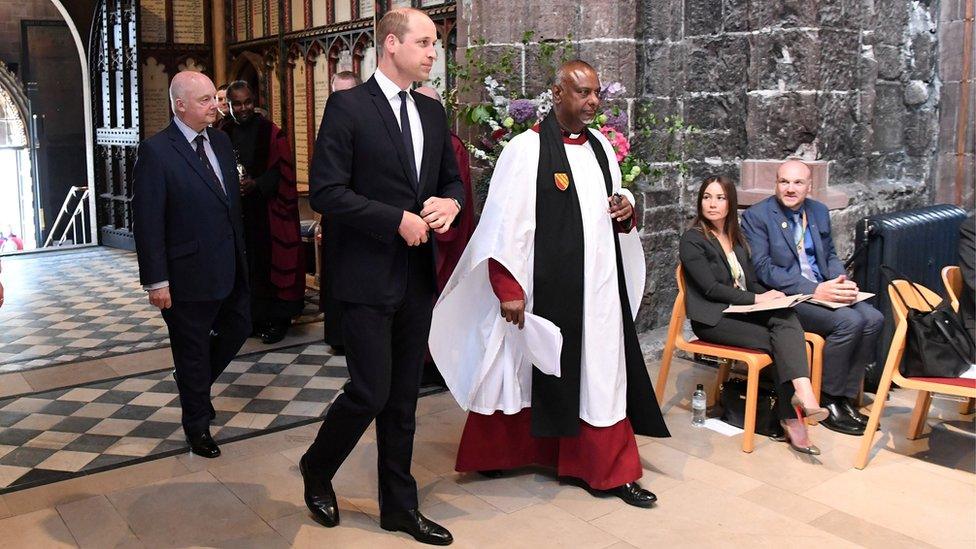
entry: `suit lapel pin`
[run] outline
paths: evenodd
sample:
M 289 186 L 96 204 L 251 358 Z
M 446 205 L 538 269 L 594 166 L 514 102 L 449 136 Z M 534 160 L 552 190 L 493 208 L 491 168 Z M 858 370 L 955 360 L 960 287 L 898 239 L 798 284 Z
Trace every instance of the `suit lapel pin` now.
M 788 226 L 787 222 L 783 221 L 781 225 L 782 229 L 787 229 L 788 227 Z
M 566 191 L 569 185 L 569 178 L 567 173 L 560 173 L 554 173 L 554 181 L 557 188 L 561 191 Z

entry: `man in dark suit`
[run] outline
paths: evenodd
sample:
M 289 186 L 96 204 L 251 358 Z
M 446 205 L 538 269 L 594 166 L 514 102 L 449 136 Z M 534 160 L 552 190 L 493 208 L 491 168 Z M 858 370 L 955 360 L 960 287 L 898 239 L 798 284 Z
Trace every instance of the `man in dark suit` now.
M 838 259 L 832 240 L 829 213 L 825 205 L 807 197 L 812 184 L 812 173 L 809 167 L 799 160 L 790 160 L 780 165 L 774 195 L 752 206 L 743 215 L 742 227 L 751 249 L 753 263 L 758 279 L 764 286 L 789 294 L 812 294 L 816 299 L 849 305 L 834 309 L 804 302 L 795 307 L 804 331 L 813 332 L 825 337 L 821 405 L 828 409 L 830 416 L 820 423 L 829 429 L 845 434 L 862 435 L 868 418 L 852 404 L 859 393 L 864 373 L 883 324 L 883 315 L 866 302 L 854 303 L 858 293 L 857 285 L 847 278 L 843 263 Z
M 208 127 L 217 117 L 215 90 L 211 80 L 199 72 L 185 71 L 176 74 L 169 89 L 174 118 L 167 128 L 140 144 L 134 171 L 134 230 L 141 282 L 149 294 L 150 302 L 161 310 L 169 331 L 182 412 L 182 424 L 192 452 L 211 459 L 221 454 L 209 431 L 209 422 L 216 416 L 210 400 L 210 387 L 240 349 L 251 329 L 238 176 L 231 142 L 225 133 Z
M 406 532 L 423 543 L 445 545 L 452 542 L 450 532 L 419 514 L 416 482 L 410 473 L 417 396 L 429 331 L 436 284 L 434 268 L 434 243 L 428 232 L 446 233 L 463 206 L 464 193 L 454 157 L 444 109 L 434 100 L 409 90 L 413 82 L 427 79 L 435 58 L 436 26 L 423 12 L 406 7 L 388 12 L 377 24 L 378 71 L 363 85 L 330 95 L 316 142 L 310 176 L 310 201 L 313 208 L 334 222 L 332 293 L 342 304 L 342 325 L 350 381 L 330 408 L 317 437 L 299 464 L 305 481 L 305 500 L 317 521 L 328 527 L 338 525 L 339 517 L 331 479 L 372 421 L 376 420 L 381 528 Z

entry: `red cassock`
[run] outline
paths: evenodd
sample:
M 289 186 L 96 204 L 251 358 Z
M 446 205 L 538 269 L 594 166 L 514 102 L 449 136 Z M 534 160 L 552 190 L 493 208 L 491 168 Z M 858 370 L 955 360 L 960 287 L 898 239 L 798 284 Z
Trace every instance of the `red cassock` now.
M 452 145 L 465 193 L 465 202 L 460 214 L 458 224 L 442 234 L 436 234 L 437 247 L 436 268 L 437 287 L 439 291 L 443 289 L 454 270 L 474 230 L 473 212 L 474 208 L 469 156 L 463 141 L 456 135 L 452 133 Z
M 470 412 L 460 441 L 456 463 L 456 471 L 463 472 L 510 469 L 534 465 L 555 467 L 558 475 L 581 479 L 594 489 L 605 490 L 638 480 L 643 474 L 634 433 L 629 420 L 625 418 L 610 427 L 593 427 L 580 419 L 581 428 L 578 437 L 534 437 L 531 433 L 531 408 L 526 408 L 513 415 L 506 415 L 500 411 L 488 415 Z M 489 277 L 492 288 L 500 302 L 524 299 L 524 292 L 512 275 L 498 262 L 489 260 Z M 627 220 L 626 227 L 618 225 L 617 230 L 624 231 L 633 226 L 634 220 Z

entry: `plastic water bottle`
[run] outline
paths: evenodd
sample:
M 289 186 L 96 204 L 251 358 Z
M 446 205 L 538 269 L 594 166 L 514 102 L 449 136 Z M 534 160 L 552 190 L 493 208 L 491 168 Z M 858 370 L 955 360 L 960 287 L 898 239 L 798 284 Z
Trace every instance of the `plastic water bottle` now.
M 706 415 L 706 394 L 702 384 L 698 384 L 696 389 L 693 394 L 692 399 L 692 408 L 693 412 L 692 425 L 695 427 L 700 427 L 704 426 Z

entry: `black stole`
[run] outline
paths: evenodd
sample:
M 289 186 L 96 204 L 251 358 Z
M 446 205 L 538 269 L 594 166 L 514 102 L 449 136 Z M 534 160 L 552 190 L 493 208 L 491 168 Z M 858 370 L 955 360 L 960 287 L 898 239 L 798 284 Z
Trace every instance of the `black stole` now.
M 556 117 L 553 112 L 540 123 L 540 152 L 537 176 L 536 219 L 533 288 L 533 313 L 551 321 L 559 327 L 563 336 L 561 358 L 561 377 L 546 375 L 534 367 L 532 385 L 532 435 L 542 437 L 577 436 L 581 427 L 579 418 L 583 319 L 584 234 L 578 196 Z M 618 234 L 614 232 L 619 295 L 623 324 L 627 380 L 627 413 L 635 433 L 650 436 L 662 437 L 670 436 L 658 406 L 637 337 L 627 293 Z M 584 130 L 603 173 L 608 196 L 613 193 L 608 159 L 601 143 L 589 130 Z M 566 174 L 569 186 L 562 190 L 556 184 L 556 174 Z

